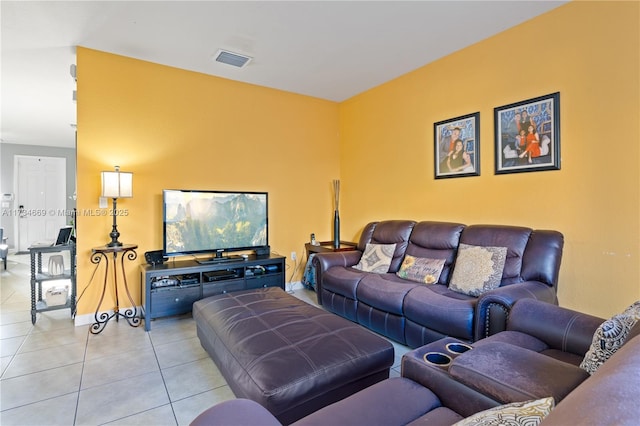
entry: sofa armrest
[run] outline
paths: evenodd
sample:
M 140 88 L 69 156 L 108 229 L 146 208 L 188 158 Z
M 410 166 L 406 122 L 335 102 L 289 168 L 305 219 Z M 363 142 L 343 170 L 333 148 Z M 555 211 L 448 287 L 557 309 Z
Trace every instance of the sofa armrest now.
M 582 356 L 589 350 L 595 330 L 605 321 L 604 319 L 551 304 L 532 299 L 523 299 L 516 302 L 511 310 L 507 326 L 507 330 L 519 331 L 537 338 L 552 348 Z
M 473 389 L 452 378 L 447 368 L 433 366 L 426 363 L 423 358 L 426 353 L 433 351 L 438 352 L 447 350 L 442 349 L 447 343 L 458 342 L 455 338 L 446 337 L 415 349 L 404 354 L 401 359 L 401 376 L 414 381 L 431 390 L 440 400 L 444 406 L 465 417 L 490 408 L 500 405 L 500 403 L 492 398 Z
M 209 426 L 246 425 L 283 426 L 268 410 L 252 400 L 238 398 L 240 399 L 227 400 L 211 407 L 196 417 L 190 424 L 190 426 Z
M 475 316 L 475 321 L 474 340 L 478 340 L 496 333 L 506 330 L 508 316 L 513 305 L 517 300 L 527 298 L 534 299 L 557 305 L 558 301 L 555 288 L 549 286 L 538 281 L 527 281 L 503 286 L 485 293 L 478 298 Z
M 575 389 L 552 410 L 548 417 L 544 419 L 541 425 L 557 425 L 562 426 L 570 424 L 575 425 L 636 425 L 640 416 L 640 404 L 632 402 L 637 394 L 640 381 L 640 338 L 636 338 L 629 341 L 608 360 L 588 379 Z
M 316 291 L 318 304 L 322 305 L 322 284 L 323 274 L 329 269 L 337 266 L 348 267 L 356 265 L 362 256 L 363 252 L 358 250 L 347 250 L 349 251 L 331 252 L 325 252 L 317 253 L 313 258 L 312 264 L 315 270 L 316 278 Z

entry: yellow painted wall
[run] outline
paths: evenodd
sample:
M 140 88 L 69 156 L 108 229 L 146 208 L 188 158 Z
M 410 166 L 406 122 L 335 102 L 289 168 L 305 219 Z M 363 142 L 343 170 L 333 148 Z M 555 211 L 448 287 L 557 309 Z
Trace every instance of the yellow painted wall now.
M 189 72 L 82 48 L 78 48 L 78 209 L 97 209 L 101 172 L 117 164 L 134 174 L 134 198 L 122 200 L 118 206 L 130 210 L 118 223 L 122 241 L 140 244 L 140 257 L 128 275 L 135 301 L 140 302 L 137 267 L 144 251 L 161 248 L 161 189 L 188 188 L 270 191 L 270 240 L 272 249 L 286 256 L 295 249 L 299 257 L 311 231 L 321 239 L 331 239 L 331 179 L 341 178 L 342 239 L 356 240 L 363 226 L 371 220 L 399 218 L 521 225 L 560 230 L 566 237 L 558 294 L 561 305 L 606 317 L 640 298 L 640 174 L 637 169 L 640 162 L 640 4 L 636 2 L 573 2 L 339 104 Z M 560 91 L 562 170 L 494 176 L 493 107 Z M 480 111 L 481 176 L 434 180 L 432 123 Z M 87 286 L 93 267 L 88 259 L 91 247 L 109 242 L 110 217 L 79 216 L 78 221 L 78 291 Z M 79 314 L 94 312 L 99 293 L 95 281 L 80 301 Z
M 79 304 L 79 315 L 96 311 L 102 283 L 99 275 L 89 284 L 94 267 L 89 261 L 91 248 L 110 242 L 111 216 L 91 216 L 82 212 L 97 209 L 100 190 L 100 172 L 119 164 L 121 170 L 134 172 L 134 198 L 118 200 L 118 209 L 127 209 L 128 215 L 117 219 L 121 242 L 139 244 L 138 259 L 129 266 L 127 277 L 134 301 L 140 303 L 138 264 L 144 263 L 144 251 L 162 249 L 162 188 L 269 191 L 270 243 L 272 250 L 288 257 L 295 250 L 302 261 L 304 246 L 311 232 L 329 238 L 331 231 L 331 180 L 339 177 L 338 108 L 336 103 L 213 77 L 78 47 L 78 147 L 78 291 L 88 287 Z M 113 309 L 113 297 L 110 292 L 100 311 Z M 288 259 L 287 281 L 291 278 L 294 264 Z M 121 307 L 131 305 L 121 293 Z M 301 266 L 293 281 L 300 279 Z
M 395 218 L 523 225 L 560 230 L 566 238 L 560 277 L 559 304 L 606 317 L 640 299 L 639 235 L 640 91 L 640 2 L 573 2 L 351 99 L 340 105 L 341 177 L 343 182 L 342 227 L 347 237 L 356 236 L 368 221 Z M 559 91 L 560 95 L 561 147 L 561 170 L 503 175 L 494 175 L 494 131 L 493 108 Z M 480 111 L 481 176 L 434 180 L 433 122 Z

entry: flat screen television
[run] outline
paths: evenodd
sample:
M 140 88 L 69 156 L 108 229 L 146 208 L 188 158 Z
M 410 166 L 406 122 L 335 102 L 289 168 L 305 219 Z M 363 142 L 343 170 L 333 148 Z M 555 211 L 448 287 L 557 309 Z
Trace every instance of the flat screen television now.
M 201 262 L 209 262 L 222 261 L 233 256 L 222 256 L 226 252 L 252 250 L 268 246 L 268 192 L 239 192 L 204 190 L 163 190 L 163 251 L 165 256 L 197 255 L 206 254 L 211 256 L 196 259 Z

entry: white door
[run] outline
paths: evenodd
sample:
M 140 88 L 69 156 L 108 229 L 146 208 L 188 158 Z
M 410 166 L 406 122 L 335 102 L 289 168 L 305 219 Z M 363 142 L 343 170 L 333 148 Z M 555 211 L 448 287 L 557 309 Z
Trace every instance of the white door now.
M 14 161 L 15 178 L 14 176 L 16 200 L 14 205 L 18 210 L 16 229 L 17 241 L 17 247 L 19 251 L 26 251 L 29 246 L 36 242 L 48 240 L 55 241 L 59 229 L 67 223 L 66 210 L 66 158 L 23 156 L 17 155 Z

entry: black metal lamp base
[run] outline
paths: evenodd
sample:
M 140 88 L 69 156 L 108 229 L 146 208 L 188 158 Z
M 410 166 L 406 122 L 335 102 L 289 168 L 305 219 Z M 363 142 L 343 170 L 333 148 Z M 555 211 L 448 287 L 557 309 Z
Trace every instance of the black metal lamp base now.
M 113 209 L 112 213 L 113 219 L 112 230 L 110 234 L 111 240 L 106 246 L 109 247 L 119 247 L 123 245 L 122 243 L 118 241 L 120 234 L 117 229 L 116 215 L 117 209 L 117 199 L 113 197 Z

